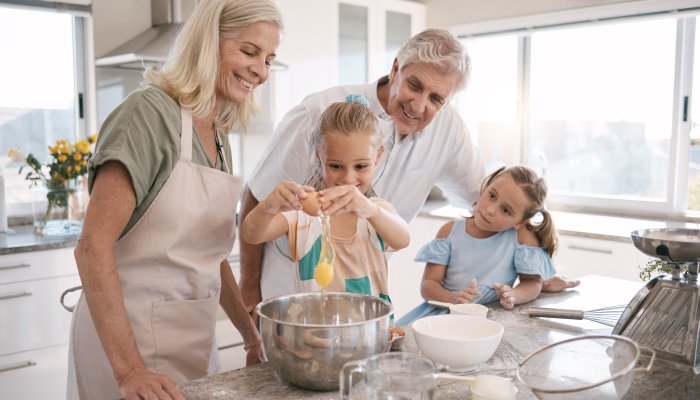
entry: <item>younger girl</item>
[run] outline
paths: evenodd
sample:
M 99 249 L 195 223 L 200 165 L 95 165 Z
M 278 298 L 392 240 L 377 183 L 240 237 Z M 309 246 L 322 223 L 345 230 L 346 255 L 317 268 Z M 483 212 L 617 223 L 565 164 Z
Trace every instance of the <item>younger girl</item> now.
M 535 299 L 539 295 L 544 280 L 550 279 L 556 272 L 551 258 L 557 250 L 558 242 L 556 231 L 551 216 L 544 208 L 547 191 L 546 181 L 529 168 L 521 166 L 507 168 L 502 167 L 486 178 L 481 188 L 481 195 L 477 202 L 472 217 L 447 223 L 439 230 L 436 239 L 422 247 L 414 260 L 420 262 L 427 262 L 421 286 L 421 294 L 424 299 L 456 304 L 474 302 L 483 304 L 498 300 L 506 308 Z M 449 309 L 433 307 L 426 302 L 409 312 L 397 322 L 398 326 L 408 325 L 415 320 L 429 315 L 446 314 Z M 543 214 L 543 221 L 537 225 L 530 224 L 530 219 L 539 213 Z M 520 281 L 519 286 L 511 288 L 517 277 Z
M 334 276 L 327 290 L 374 295 L 388 300 L 388 265 L 384 252 L 390 248 L 396 251 L 409 245 L 408 226 L 389 203 L 377 197 L 371 185 L 374 170 L 384 150 L 383 138 L 378 121 L 364 96 L 350 95 L 344 103 L 333 103 L 321 116 L 311 142 L 312 167 L 311 176 L 306 186 L 284 181 L 249 213 L 242 226 L 241 235 L 243 241 L 254 245 L 286 236 L 288 249 L 284 240 L 275 241 L 281 253 L 289 256 L 297 267 L 295 286 L 296 291 L 319 291 L 320 287 L 314 280 L 314 271 L 320 256 L 322 231 L 319 219 L 304 213 L 298 199 L 305 199 L 308 193 L 318 189 L 321 204 L 325 214 L 330 216 L 331 234 L 335 252 Z

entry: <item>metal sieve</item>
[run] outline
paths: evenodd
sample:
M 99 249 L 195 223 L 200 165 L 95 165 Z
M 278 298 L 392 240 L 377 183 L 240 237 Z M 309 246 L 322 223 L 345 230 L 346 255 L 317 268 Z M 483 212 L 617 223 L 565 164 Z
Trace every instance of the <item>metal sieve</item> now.
M 519 365 L 516 372 L 518 380 L 527 387 L 541 400 L 565 399 L 569 400 L 592 399 L 602 400 L 622 398 L 628 391 L 636 371 L 650 371 L 656 355 L 654 350 L 641 347 L 628 338 L 616 335 L 596 335 L 572 338 L 543 347 L 526 357 Z M 641 355 L 641 348 L 652 353 L 648 367 L 634 368 Z

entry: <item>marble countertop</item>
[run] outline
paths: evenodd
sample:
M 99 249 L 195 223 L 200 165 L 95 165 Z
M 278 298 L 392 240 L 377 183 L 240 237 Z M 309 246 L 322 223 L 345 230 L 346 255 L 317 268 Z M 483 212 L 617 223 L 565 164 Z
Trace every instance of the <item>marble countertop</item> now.
M 501 324 L 504 328 L 504 333 L 497 351 L 488 361 L 477 368 L 477 372 L 493 369 L 506 369 L 514 367 L 528 355 L 546 345 L 569 338 L 589 334 L 611 334 L 612 328 L 589 321 L 530 318 L 519 313 L 521 305 L 511 310 L 503 309 L 499 303 L 490 303 L 488 318 Z M 189 382 L 179 387 L 186 399 L 191 400 L 267 399 L 271 400 L 297 398 L 310 399 L 339 399 L 338 391 L 325 392 L 312 392 L 281 383 L 275 376 L 273 366 L 269 362 Z M 595 276 L 582 277 L 579 288 L 558 293 L 543 293 L 534 301 L 521 306 L 539 306 L 588 310 L 601 307 L 628 303 L 641 287 L 639 283 Z M 631 387 L 624 400 L 657 398 L 672 399 L 700 399 L 700 376 L 682 372 L 654 365 L 650 372 L 636 373 Z M 471 392 L 466 385 L 439 383 L 434 394 L 434 400 L 471 399 Z M 512 371 L 501 375 L 513 380 L 518 388 L 517 400 L 537 398 L 517 381 Z M 401 351 L 417 353 L 418 349 L 411 328 L 405 327 L 407 335 Z M 366 398 L 363 382 L 352 389 L 352 399 Z
M 12 232 L 0 234 L 0 255 L 56 249 L 61 248 L 74 247 L 77 245 L 78 235 L 62 236 L 45 236 L 36 234 L 33 229 L 33 226 L 19 226 L 17 227 L 12 227 Z
M 558 231 L 561 235 L 576 236 L 631 243 L 630 232 L 639 229 L 670 228 L 677 228 L 700 229 L 700 224 L 675 221 L 664 221 L 638 218 L 620 217 L 558 211 L 550 211 Z M 447 202 L 426 202 L 418 215 L 424 217 L 430 217 L 450 220 L 470 216 L 469 210 L 452 207 Z

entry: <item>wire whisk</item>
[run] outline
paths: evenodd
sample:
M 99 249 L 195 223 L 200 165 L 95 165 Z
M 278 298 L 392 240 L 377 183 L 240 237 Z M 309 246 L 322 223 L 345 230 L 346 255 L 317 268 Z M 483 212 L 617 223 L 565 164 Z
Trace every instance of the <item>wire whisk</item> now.
M 564 309 L 557 309 L 537 307 L 523 308 L 519 310 L 521 315 L 528 315 L 532 317 L 559 318 L 565 319 L 590 320 L 607 326 L 614 327 L 619 320 L 627 305 L 617 305 L 588 311 Z

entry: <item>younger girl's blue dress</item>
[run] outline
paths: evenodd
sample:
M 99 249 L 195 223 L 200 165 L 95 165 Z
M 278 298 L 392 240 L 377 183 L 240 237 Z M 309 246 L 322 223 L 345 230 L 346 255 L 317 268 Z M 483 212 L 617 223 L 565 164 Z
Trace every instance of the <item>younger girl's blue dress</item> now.
M 474 277 L 477 281 L 476 289 L 482 294 L 475 298 L 475 303 L 484 304 L 500 300 L 491 284 L 498 283 L 512 286 L 519 274 L 539 275 L 546 281 L 557 273 L 552 261 L 545 249 L 519 244 L 517 240 L 517 231 L 513 229 L 500 232 L 486 239 L 473 238 L 466 233 L 466 219 L 455 220 L 448 238 L 436 239 L 422 247 L 415 258 L 415 262 L 429 262 L 448 266 L 441 286 L 449 291 L 456 292 L 469 286 Z M 395 326 L 405 326 L 422 317 L 449 313 L 449 309 L 434 307 L 425 302 L 398 319 Z

